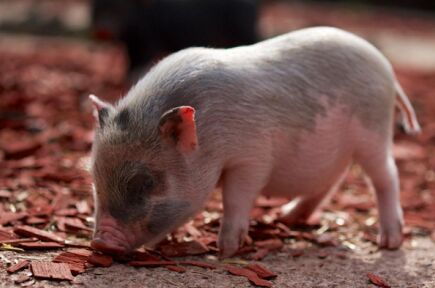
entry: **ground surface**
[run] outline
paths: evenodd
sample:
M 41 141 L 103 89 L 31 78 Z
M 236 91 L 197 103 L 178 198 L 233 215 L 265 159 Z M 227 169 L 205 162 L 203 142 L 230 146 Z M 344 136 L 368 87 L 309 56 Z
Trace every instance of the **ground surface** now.
M 283 247 L 269 253 L 259 262 L 279 275 L 272 282 L 275 287 L 369 287 L 368 271 L 380 276 L 392 287 L 435 287 L 435 244 L 433 239 L 435 227 L 435 88 L 435 22 L 403 12 L 391 13 L 368 10 L 358 13 L 347 9 L 318 7 L 276 5 L 264 8 L 261 26 L 264 34 L 270 35 L 314 24 L 339 26 L 361 34 L 383 50 L 395 65 L 399 79 L 412 100 L 425 133 L 415 138 L 397 133 L 395 151 L 402 181 L 402 203 L 405 210 L 406 228 L 406 240 L 400 251 L 379 251 L 373 243 L 377 227 L 373 196 L 365 184 L 358 168 L 352 170 L 341 190 L 324 209 L 321 219 L 314 225 L 297 230 L 299 234 L 285 238 Z M 80 243 L 87 243 L 90 233 L 74 233 L 70 230 L 61 230 L 58 223 L 64 213 L 79 218 L 86 226 L 92 226 L 90 211 L 72 212 L 63 209 L 78 209 L 77 201 L 85 201 L 91 208 L 89 178 L 82 170 L 92 141 L 93 121 L 87 95 L 91 92 L 111 101 L 118 98 L 126 88 L 123 77 L 125 63 L 118 48 L 66 40 L 39 39 L 7 35 L 0 37 L 0 119 L 2 129 L 0 133 L 0 183 L 1 197 L 0 221 L 6 230 L 19 223 L 31 224 L 42 229 L 48 229 Z M 190 266 L 183 275 L 161 267 L 151 269 L 130 267 L 123 263 L 116 263 L 108 268 L 89 267 L 86 272 L 76 276 L 72 284 L 77 287 L 252 287 L 245 277 L 230 276 L 224 269 L 208 270 Z M 18 275 L 29 273 L 28 269 L 15 275 L 8 275 L 4 270 L 19 259 L 50 260 L 60 251 L 27 251 L 18 253 L 9 251 L 0 252 L 0 287 L 12 287 Z M 278 237 L 264 216 L 271 210 L 263 202 L 253 215 L 252 237 L 255 241 Z M 38 280 L 30 279 L 21 286 L 49 287 L 70 286 L 69 282 Z M 209 225 L 206 232 L 199 224 L 219 214 L 203 213 L 193 223 L 203 235 L 215 235 L 216 227 Z M 222 266 L 213 252 L 191 258 Z M 27 212 L 27 217 L 16 221 L 4 221 L 10 211 Z M 252 261 L 252 254 L 248 253 L 229 261 L 241 266 Z M 206 207 L 208 211 L 220 213 L 221 209 L 217 198 Z M 36 208 L 49 205 L 57 207 L 55 212 L 40 212 Z M 317 240 L 325 231 L 329 241 Z

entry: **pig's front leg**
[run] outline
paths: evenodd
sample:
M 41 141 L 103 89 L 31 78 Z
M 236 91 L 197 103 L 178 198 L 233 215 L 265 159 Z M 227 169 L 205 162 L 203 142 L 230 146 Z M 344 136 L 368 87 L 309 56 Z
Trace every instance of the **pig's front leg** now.
M 249 225 L 249 215 L 255 200 L 264 185 L 265 178 L 256 171 L 248 168 L 235 168 L 224 173 L 223 184 L 223 201 L 224 213 L 219 233 L 218 246 L 220 250 L 220 257 L 223 258 L 234 255 L 242 244 L 248 233 Z

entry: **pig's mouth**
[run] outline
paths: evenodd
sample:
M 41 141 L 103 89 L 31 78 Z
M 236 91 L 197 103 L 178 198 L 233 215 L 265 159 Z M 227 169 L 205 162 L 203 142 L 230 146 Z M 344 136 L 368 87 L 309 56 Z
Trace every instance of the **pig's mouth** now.
M 142 245 L 146 245 L 146 247 L 151 248 L 165 237 L 166 233 L 162 233 L 158 235 L 151 235 L 137 226 L 135 230 L 133 227 L 124 228 L 117 224 L 112 220 L 108 221 L 101 221 L 97 227 L 91 242 L 91 247 L 96 250 L 103 252 L 103 253 L 112 255 L 120 259 L 128 259 L 129 255 L 133 253 L 133 250 Z
M 118 256 L 122 256 L 130 254 L 134 249 L 138 246 L 136 237 L 133 235 L 137 234 L 132 231 L 125 231 L 111 219 L 105 219 L 100 222 L 96 230 L 92 241 L 91 242 L 91 247 L 95 249 L 104 253 L 113 255 Z

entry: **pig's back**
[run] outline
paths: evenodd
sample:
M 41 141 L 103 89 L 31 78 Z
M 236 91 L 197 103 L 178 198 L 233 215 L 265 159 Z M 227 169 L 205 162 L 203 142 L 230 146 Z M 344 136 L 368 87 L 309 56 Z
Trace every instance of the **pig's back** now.
M 313 119 L 318 115 L 325 115 L 327 109 L 337 105 L 343 105 L 350 114 L 355 114 L 366 125 L 377 129 L 379 121 L 384 120 L 386 110 L 392 110 L 394 103 L 394 78 L 391 66 L 382 54 L 366 41 L 354 35 L 335 28 L 322 27 L 304 29 L 265 41 L 252 46 L 241 47 L 223 52 L 230 69 L 234 69 L 234 73 L 239 76 L 245 90 L 242 94 L 238 94 L 239 100 L 243 102 L 251 102 L 258 105 L 257 109 L 264 107 L 269 115 L 275 116 L 281 124 L 310 129 L 314 124 Z

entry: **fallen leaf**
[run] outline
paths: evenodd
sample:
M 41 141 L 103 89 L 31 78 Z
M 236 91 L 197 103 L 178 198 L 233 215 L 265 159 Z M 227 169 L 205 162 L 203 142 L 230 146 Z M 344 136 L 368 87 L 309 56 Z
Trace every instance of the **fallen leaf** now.
M 24 249 L 12 246 L 13 245 L 3 243 L 0 247 L 0 251 L 9 251 L 22 252 L 26 251 Z

